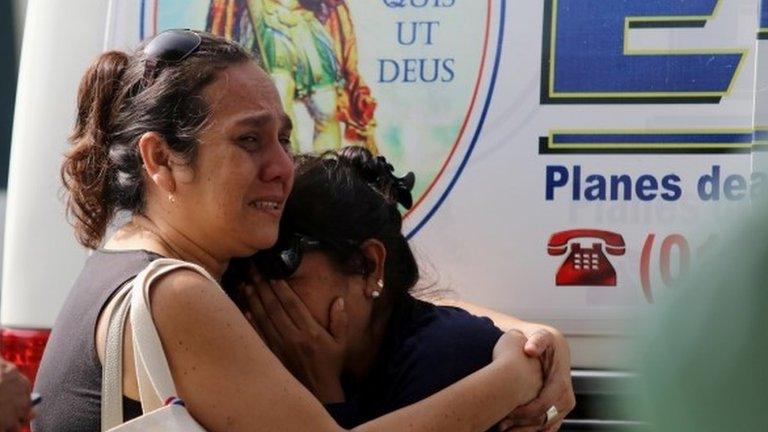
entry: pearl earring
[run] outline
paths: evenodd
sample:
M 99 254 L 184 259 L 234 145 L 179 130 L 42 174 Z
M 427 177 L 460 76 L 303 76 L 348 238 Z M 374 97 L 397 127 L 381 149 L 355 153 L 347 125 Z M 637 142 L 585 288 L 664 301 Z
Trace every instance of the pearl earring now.
M 381 294 L 381 290 L 383 289 L 384 285 L 384 283 L 382 279 L 378 279 L 376 283 L 377 287 L 378 285 L 379 290 L 374 290 L 371 292 L 371 296 L 374 300 L 375 299 L 379 298 Z

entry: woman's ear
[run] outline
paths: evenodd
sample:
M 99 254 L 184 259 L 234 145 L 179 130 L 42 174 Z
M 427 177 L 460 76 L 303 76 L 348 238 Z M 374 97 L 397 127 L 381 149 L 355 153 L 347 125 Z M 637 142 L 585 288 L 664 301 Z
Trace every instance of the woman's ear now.
M 380 240 L 376 239 L 368 239 L 361 244 L 360 248 L 366 260 L 367 272 L 365 289 L 367 297 L 375 298 L 379 296 L 386 285 L 384 278 L 384 270 L 386 259 L 386 248 Z M 375 291 L 379 294 L 374 294 Z
M 176 183 L 172 171 L 171 156 L 171 152 L 164 138 L 159 134 L 155 132 L 149 132 L 142 135 L 138 144 L 143 164 L 150 179 L 154 183 L 164 192 L 172 195 L 176 189 Z

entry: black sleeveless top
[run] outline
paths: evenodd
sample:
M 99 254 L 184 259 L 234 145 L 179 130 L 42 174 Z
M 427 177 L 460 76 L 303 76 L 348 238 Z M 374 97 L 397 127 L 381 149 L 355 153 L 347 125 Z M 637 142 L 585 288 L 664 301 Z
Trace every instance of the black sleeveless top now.
M 35 384 L 35 391 L 41 394 L 43 401 L 36 407 L 37 417 L 32 424 L 32 430 L 36 432 L 58 431 L 63 432 L 99 431 L 101 427 L 101 401 L 102 367 L 95 347 L 95 331 L 99 314 L 119 287 L 142 271 L 150 262 L 162 256 L 145 250 L 118 251 L 96 250 L 87 260 L 58 316 L 45 350 Z M 123 397 L 124 416 L 126 420 L 139 416 L 141 412 L 140 402 Z

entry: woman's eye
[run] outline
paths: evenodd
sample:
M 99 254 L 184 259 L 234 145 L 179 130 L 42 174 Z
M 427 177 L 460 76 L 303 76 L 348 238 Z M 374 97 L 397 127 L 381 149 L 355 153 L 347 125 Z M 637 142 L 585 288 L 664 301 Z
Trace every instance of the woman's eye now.
M 292 142 L 290 136 L 284 136 L 286 137 L 281 137 L 280 136 L 279 141 L 281 145 L 286 151 L 290 152 L 290 151 L 292 147 Z
M 238 139 L 238 144 L 246 150 L 251 152 L 260 149 L 260 141 L 257 137 L 253 136 L 245 136 Z

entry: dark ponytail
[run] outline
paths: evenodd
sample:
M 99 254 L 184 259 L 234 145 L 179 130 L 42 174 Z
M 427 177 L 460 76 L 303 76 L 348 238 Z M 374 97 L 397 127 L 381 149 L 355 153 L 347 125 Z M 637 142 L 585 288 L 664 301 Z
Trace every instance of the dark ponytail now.
M 108 143 L 122 78 L 130 59 L 124 52 L 111 51 L 103 54 L 89 67 L 81 81 L 78 92 L 76 124 L 70 139 L 73 146 L 66 155 L 61 172 L 63 182 L 68 191 L 67 210 L 73 216 L 76 235 L 80 243 L 91 248 L 97 248 L 115 209 L 114 203 L 109 202 L 107 170 L 109 170 Z
M 76 124 L 71 138 L 72 147 L 65 156 L 61 171 L 61 175 L 67 194 L 67 212 L 71 216 L 78 242 L 89 248 L 98 248 L 109 224 L 117 212 L 123 210 L 133 213 L 142 213 L 145 205 L 145 182 L 138 142 L 142 135 L 148 132 L 156 132 L 164 137 L 170 148 L 189 164 L 194 161 L 198 143 L 197 138 L 209 119 L 212 110 L 201 95 L 202 90 L 213 81 L 218 71 L 232 65 L 254 60 L 245 50 L 234 42 L 202 32 L 195 32 L 200 35 L 201 43 L 195 52 L 180 62 L 164 64 L 149 86 L 144 78 L 146 56 L 142 45 L 132 54 L 115 51 L 105 52 L 89 67 L 81 81 L 78 96 Z

